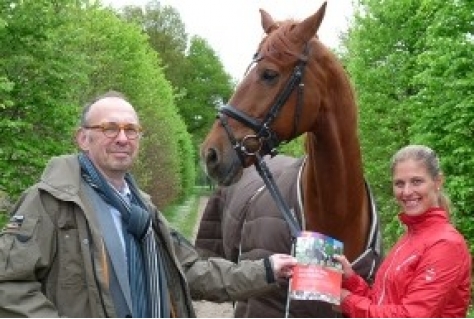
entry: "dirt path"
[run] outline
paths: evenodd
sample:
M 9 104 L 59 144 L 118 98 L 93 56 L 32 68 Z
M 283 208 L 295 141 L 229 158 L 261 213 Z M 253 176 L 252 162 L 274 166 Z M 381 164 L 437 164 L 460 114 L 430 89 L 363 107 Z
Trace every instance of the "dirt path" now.
M 233 318 L 233 310 L 232 303 L 216 303 L 205 301 L 194 301 L 194 305 L 196 312 L 198 318 Z M 199 208 L 199 212 L 200 216 L 198 220 L 199 221 L 204 210 L 208 198 L 204 196 L 200 198 Z M 195 226 L 193 238 L 195 238 L 199 227 L 199 222 Z

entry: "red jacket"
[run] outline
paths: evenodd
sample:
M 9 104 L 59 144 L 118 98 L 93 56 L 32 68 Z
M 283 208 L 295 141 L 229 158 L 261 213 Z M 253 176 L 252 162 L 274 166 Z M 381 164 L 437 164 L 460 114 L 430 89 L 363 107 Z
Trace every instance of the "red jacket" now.
M 410 317 L 414 318 L 431 317 L 466 317 L 468 306 L 470 301 L 471 259 L 469 250 L 463 236 L 450 224 L 446 212 L 439 208 L 433 208 L 420 215 L 416 216 L 409 216 L 403 213 L 399 215 L 400 220 L 407 226 L 407 231 L 395 245 L 379 268 L 372 289 L 357 275 L 353 275 L 343 282 L 343 287 L 352 292 L 341 304 L 342 311 L 350 317 L 364 317 L 368 318 L 385 317 Z

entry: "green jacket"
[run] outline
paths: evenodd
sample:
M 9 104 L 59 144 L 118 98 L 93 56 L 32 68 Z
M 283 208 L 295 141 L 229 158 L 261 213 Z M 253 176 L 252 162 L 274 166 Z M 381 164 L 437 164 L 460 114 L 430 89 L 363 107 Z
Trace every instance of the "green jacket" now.
M 117 317 L 109 287 L 109 259 L 92 206 L 85 196 L 85 185 L 81 178 L 77 155 L 67 155 L 53 158 L 46 168 L 39 183 L 26 190 L 13 209 L 11 218 L 0 234 L 0 317 L 26 316 L 31 317 Z M 200 259 L 195 249 L 189 242 L 168 226 L 166 221 L 146 196 L 148 206 L 154 213 L 154 228 L 163 237 L 166 247 L 174 258 L 172 266 L 177 268 L 169 273 L 180 278 L 169 278 L 173 282 L 180 283 L 169 288 L 175 290 L 171 295 L 185 297 L 172 301 L 173 315 L 180 317 L 195 317 L 191 298 L 215 301 L 244 300 L 255 295 L 265 293 L 277 287 L 268 276 L 263 260 L 255 261 L 246 261 L 237 265 L 221 258 Z

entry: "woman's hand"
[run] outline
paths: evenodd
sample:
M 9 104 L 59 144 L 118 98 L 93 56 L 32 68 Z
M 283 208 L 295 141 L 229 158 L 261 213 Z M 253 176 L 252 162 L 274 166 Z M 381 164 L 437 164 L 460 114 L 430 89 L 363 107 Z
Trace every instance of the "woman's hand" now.
M 345 298 L 351 294 L 351 292 L 345 289 L 341 289 L 341 303 L 343 302 Z
M 342 289 L 341 292 L 340 300 L 340 304 L 342 304 L 342 303 L 347 296 L 351 294 L 348 290 L 344 289 Z M 333 311 L 335 311 L 341 313 L 342 313 L 341 306 L 339 305 L 333 305 L 332 307 Z
M 346 279 L 350 277 L 355 274 L 349 262 L 345 256 L 343 255 L 333 255 L 333 258 L 339 262 L 341 263 L 343 272 L 343 278 Z

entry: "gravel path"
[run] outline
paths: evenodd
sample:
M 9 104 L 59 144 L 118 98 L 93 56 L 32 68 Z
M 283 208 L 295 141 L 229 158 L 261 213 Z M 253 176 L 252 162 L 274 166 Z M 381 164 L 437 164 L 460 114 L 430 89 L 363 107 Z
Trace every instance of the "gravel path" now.
M 233 310 L 232 303 L 216 303 L 205 301 L 194 301 L 194 305 L 196 312 L 198 318 L 233 318 Z M 204 196 L 200 198 L 199 209 L 199 213 L 201 217 L 204 210 L 208 198 Z M 199 226 L 199 222 L 201 218 L 199 216 L 198 222 L 195 227 L 194 234 L 194 239 L 198 231 Z

